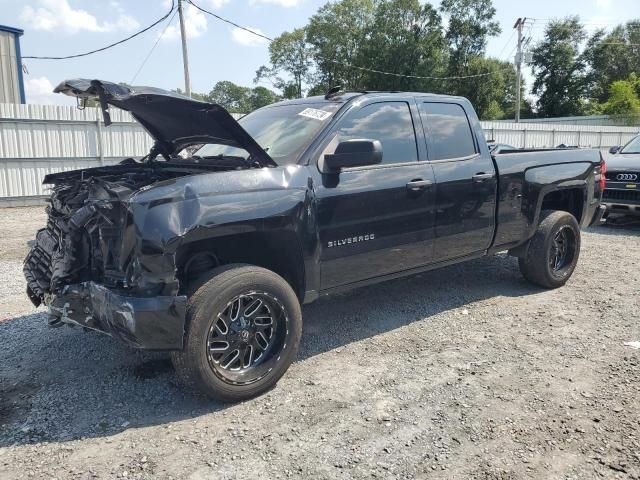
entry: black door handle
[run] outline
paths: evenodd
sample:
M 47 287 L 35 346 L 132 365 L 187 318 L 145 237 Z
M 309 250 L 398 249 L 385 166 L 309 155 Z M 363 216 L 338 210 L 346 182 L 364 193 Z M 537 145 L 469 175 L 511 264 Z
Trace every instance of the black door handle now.
M 421 190 L 430 187 L 433 183 L 432 181 L 428 180 L 419 179 L 415 179 L 410 181 L 406 184 L 407 189 L 414 191 Z
M 476 174 L 472 176 L 472 178 L 474 182 L 479 183 L 483 182 L 488 179 L 490 179 L 494 177 L 494 173 L 488 173 L 480 172 Z

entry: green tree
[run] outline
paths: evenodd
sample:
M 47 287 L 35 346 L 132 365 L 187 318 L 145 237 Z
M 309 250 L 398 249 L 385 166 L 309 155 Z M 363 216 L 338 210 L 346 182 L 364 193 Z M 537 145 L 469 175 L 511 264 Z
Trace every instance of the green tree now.
M 319 8 L 304 28 L 284 33 L 270 45 L 270 65 L 262 66 L 256 73 L 256 81 L 267 79 L 287 98 L 301 96 L 306 89 L 308 95 L 322 94 L 337 84 L 348 90 L 411 90 L 464 95 L 469 98 L 484 118 L 496 118 L 513 114 L 515 75 L 513 68 L 508 62 L 485 58 L 484 53 L 488 39 L 500 32 L 491 0 L 442 0 L 441 13 L 447 16 L 449 23 L 445 35 L 441 14 L 432 4 L 418 0 L 334 0 Z M 436 77 L 488 74 L 468 79 L 441 80 Z
M 640 81 L 635 73 L 631 73 L 626 80 L 619 80 L 612 83 L 609 88 L 609 96 L 607 102 L 601 107 L 604 114 L 623 117 L 625 123 L 632 125 L 637 123 L 640 118 Z
M 385 90 L 434 90 L 437 84 L 432 80 L 418 79 L 411 76 L 440 76 L 445 73 L 446 63 L 446 45 L 443 35 L 441 18 L 436 9 L 428 3 L 423 5 L 417 0 L 390 0 L 377 4 L 370 33 L 361 47 L 365 58 L 375 59 L 374 69 L 398 74 L 403 76 L 388 75 L 371 72 L 364 72 L 362 81 L 368 89 Z
M 313 55 L 317 68 L 315 83 L 317 87 L 326 89 L 333 86 L 340 85 L 347 89 L 354 90 L 372 87 L 366 85 L 367 73 L 352 66 L 367 66 L 375 64 L 375 58 L 367 58 L 364 47 L 372 31 L 378 0 L 339 0 L 324 5 L 312 16 L 306 29 L 306 39 L 313 49 Z
M 640 20 L 633 20 L 624 25 L 617 26 L 608 34 L 603 30 L 596 31 L 588 40 L 583 55 L 584 61 L 588 64 L 589 68 L 587 76 L 588 94 L 590 98 L 598 102 L 605 102 L 608 96 L 610 86 L 614 81 L 627 79 L 632 72 L 640 74 Z
M 270 80 L 275 88 L 282 90 L 285 98 L 298 98 L 303 96 L 304 84 L 311 80 L 313 62 L 309 45 L 306 42 L 305 31 L 302 27 L 289 32 L 285 32 L 276 38 L 269 46 L 270 66 L 262 66 L 256 71 L 255 83 L 266 78 Z M 279 76 L 283 73 L 287 74 L 290 79 L 285 79 Z
M 486 109 L 483 117 L 479 117 L 483 120 L 496 120 L 504 118 L 504 112 L 501 107 L 499 103 L 495 100 L 491 100 Z
M 251 89 L 247 87 L 240 86 L 230 81 L 219 81 L 214 85 L 213 89 L 209 92 L 208 97 L 209 101 L 220 105 L 230 112 L 235 113 L 247 113 L 250 109 L 249 97 Z
M 212 90 L 207 94 L 192 92 L 192 99 L 219 104 L 232 113 L 248 113 L 254 110 L 278 101 L 279 99 L 276 93 L 264 87 L 259 86 L 254 88 L 244 87 L 236 84 L 230 81 L 219 81 L 214 86 Z M 180 94 L 185 94 L 179 87 L 173 91 Z
M 324 95 L 327 91 L 328 90 L 326 86 L 321 84 L 316 84 L 311 87 L 307 92 L 307 96 L 311 97 L 312 96 Z
M 191 98 L 195 100 L 204 101 L 209 101 L 207 95 L 194 92 L 191 93 Z M 179 87 L 172 91 L 181 95 L 185 95 L 186 97 L 186 92 L 182 91 Z
M 473 105 L 479 117 L 484 120 L 498 119 L 513 116 L 515 100 L 515 71 L 513 65 L 509 62 L 501 61 L 497 59 L 476 56 L 471 58 L 464 74 L 471 75 L 484 75 L 480 77 L 456 81 L 452 87 L 457 95 L 463 96 L 469 99 Z M 489 75 L 484 76 L 487 72 Z
M 463 72 L 466 66 L 475 58 L 484 54 L 488 39 L 499 34 L 501 30 L 498 22 L 494 19 L 496 12 L 491 0 L 441 0 L 440 9 L 448 18 L 449 22 L 446 34 L 446 38 L 449 44 L 450 54 L 449 72 L 452 76 Z
M 250 91 L 249 100 L 250 109 L 246 113 L 257 109 L 262 107 L 273 103 L 279 100 L 279 97 L 273 91 L 266 88 L 267 87 L 259 86 L 254 88 Z
M 533 59 L 532 66 L 535 79 L 532 90 L 533 94 L 538 96 L 537 106 L 539 115 L 545 117 L 569 116 L 582 114 L 585 108 L 586 77 L 585 72 L 586 66 L 584 58 L 580 53 L 580 47 L 586 36 L 584 29 L 577 16 L 553 21 L 547 26 L 543 40 L 537 44 L 533 50 Z
M 498 60 L 485 58 L 484 55 L 488 39 L 499 34 L 501 30 L 495 18 L 496 11 L 491 0 L 442 0 L 440 10 L 449 21 L 445 36 L 448 49 L 448 59 L 447 76 L 461 77 L 491 73 L 485 76 L 442 81 L 439 90 L 443 92 L 467 97 L 473 104 L 481 118 L 494 118 L 504 116 L 508 107 L 503 100 L 504 93 L 508 90 L 505 79 L 511 68 Z

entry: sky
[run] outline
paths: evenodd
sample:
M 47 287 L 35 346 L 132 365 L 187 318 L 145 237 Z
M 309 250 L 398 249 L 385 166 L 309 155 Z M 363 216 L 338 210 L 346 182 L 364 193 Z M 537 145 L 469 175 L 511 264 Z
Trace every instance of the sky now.
M 154 22 L 170 9 L 171 0 L 0 0 L 0 24 L 21 28 L 25 31 L 21 41 L 22 54 L 37 56 L 64 56 L 91 50 L 119 40 Z M 184 88 L 184 80 L 177 14 L 170 25 L 162 24 L 126 43 L 101 53 L 71 60 L 24 60 L 27 102 L 45 104 L 74 104 L 73 99 L 50 92 L 62 79 L 82 77 L 153 86 L 167 89 Z M 256 69 L 268 62 L 268 45 L 267 41 L 208 16 L 187 5 L 185 10 L 192 91 L 207 93 L 218 80 L 230 80 L 241 85 L 252 86 Z M 551 18 L 558 18 L 578 14 L 590 30 L 612 26 L 640 16 L 640 0 L 493 0 L 502 33 L 488 42 L 487 54 L 502 59 L 513 59 L 516 43 L 513 26 L 518 17 L 533 18 L 525 32 L 533 44 L 542 37 L 545 23 Z M 303 26 L 326 0 L 193 0 L 200 6 L 270 37 Z M 525 81 L 531 85 L 531 75 L 525 70 Z M 375 68 L 375 58 L 371 65 L 362 65 Z M 439 0 L 432 0 L 432 4 L 438 5 Z

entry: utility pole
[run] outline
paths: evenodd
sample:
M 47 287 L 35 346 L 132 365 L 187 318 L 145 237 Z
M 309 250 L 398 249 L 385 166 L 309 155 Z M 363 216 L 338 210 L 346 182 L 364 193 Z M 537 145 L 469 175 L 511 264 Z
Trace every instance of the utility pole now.
M 178 0 L 178 9 L 180 24 L 182 47 L 184 70 L 185 92 L 188 97 L 191 97 L 191 88 L 189 70 L 188 61 L 188 57 L 185 26 L 184 19 L 183 11 L 182 0 Z
M 515 122 L 520 123 L 521 95 L 521 73 L 523 57 L 523 52 L 522 48 L 523 42 L 523 38 L 522 31 L 526 21 L 526 17 L 524 18 L 518 18 L 513 28 L 517 29 L 518 37 L 517 51 L 515 58 L 515 63 L 517 72 L 516 77 L 516 85 L 515 116 Z

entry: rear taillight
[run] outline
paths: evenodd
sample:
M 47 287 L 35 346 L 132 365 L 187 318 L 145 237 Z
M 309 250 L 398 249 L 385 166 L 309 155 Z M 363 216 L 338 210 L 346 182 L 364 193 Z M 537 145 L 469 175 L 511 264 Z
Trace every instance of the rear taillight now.
M 600 191 L 604 191 L 605 190 L 606 182 L 606 164 L 605 160 L 601 156 L 600 169 Z

